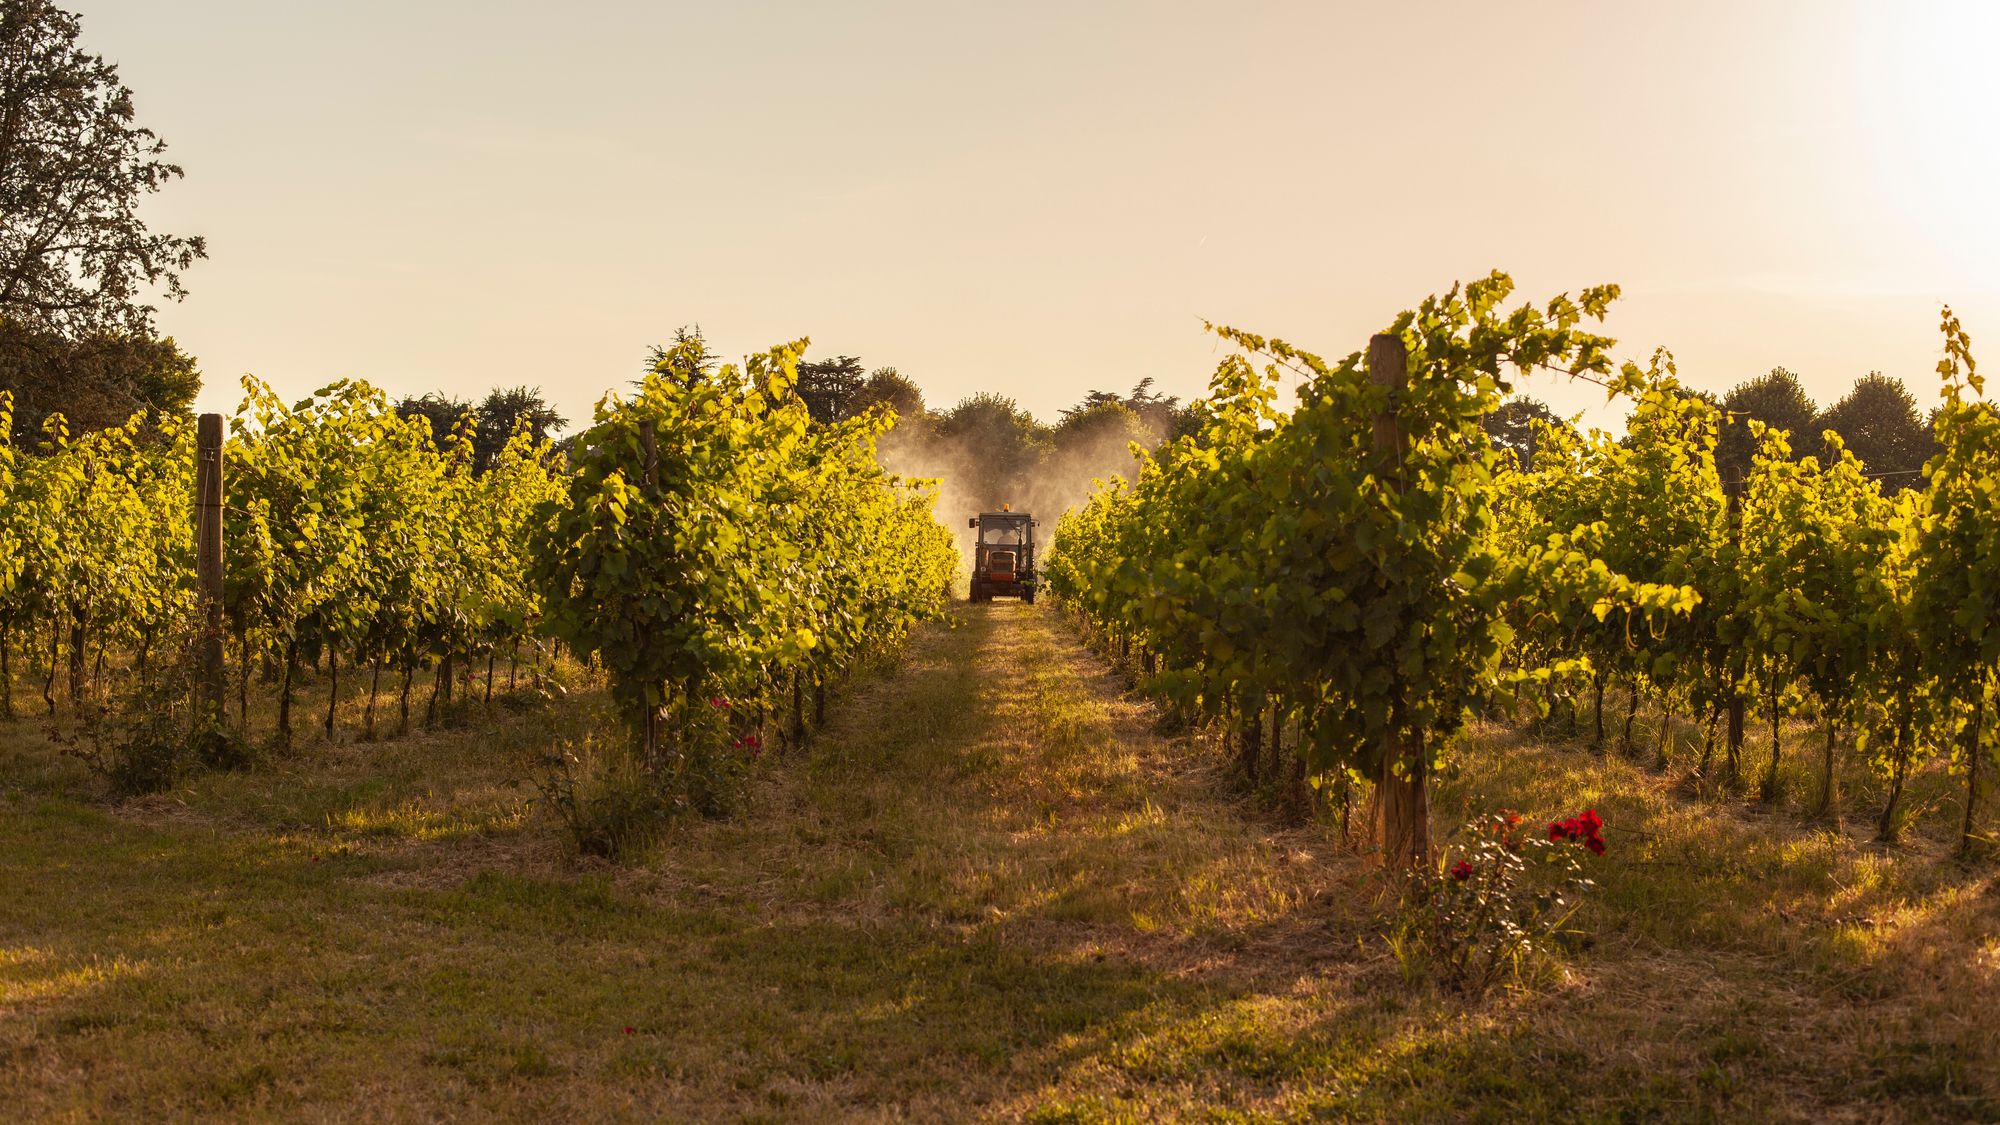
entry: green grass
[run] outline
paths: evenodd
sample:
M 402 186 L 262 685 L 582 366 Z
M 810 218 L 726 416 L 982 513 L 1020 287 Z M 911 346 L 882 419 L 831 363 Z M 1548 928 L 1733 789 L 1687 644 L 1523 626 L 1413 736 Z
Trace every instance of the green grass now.
M 247 773 L 205 776 L 170 794 L 111 804 L 27 722 L 0 728 L 0 1095 L 11 1117 L 840 1119 L 988 1117 L 1053 1121 L 1739 1117 L 2000 1118 L 2000 897 L 1989 869 L 1956 865 L 1930 837 L 1888 850 L 1737 801 L 1689 801 L 1648 770 L 1481 729 L 1436 797 L 1443 819 L 1502 804 L 1549 815 L 1596 803 L 1611 826 L 1586 947 L 1538 988 L 1470 1001 L 1406 985 L 1379 937 L 1375 876 L 1323 826 L 1285 827 L 1231 786 L 1211 746 L 1159 733 L 1154 714 L 1046 612 L 1007 604 L 963 610 L 962 625 L 922 631 L 899 667 L 852 685 L 811 747 L 759 769 L 737 817 L 676 824 L 650 860 L 617 868 L 572 860 L 532 794 L 533 757 L 610 729 L 601 695 L 476 719 L 474 726 L 370 743 L 313 739 Z

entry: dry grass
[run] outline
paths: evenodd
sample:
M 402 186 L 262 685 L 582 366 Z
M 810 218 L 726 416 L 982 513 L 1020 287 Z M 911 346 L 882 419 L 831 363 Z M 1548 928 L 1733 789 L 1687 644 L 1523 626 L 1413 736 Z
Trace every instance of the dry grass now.
M 1440 808 L 1602 809 L 1613 845 L 1588 922 L 1596 936 L 1550 985 L 1472 1002 L 1407 987 L 1376 936 L 1377 888 L 1324 827 L 1282 828 L 1233 790 L 1211 750 L 1156 733 L 1153 714 L 1044 611 L 996 604 L 920 635 L 897 670 L 853 685 L 810 750 L 758 772 L 741 816 L 678 824 L 652 861 L 618 869 L 572 863 L 532 797 L 529 762 L 552 741 L 582 741 L 608 728 L 598 696 L 382 744 L 311 743 L 250 773 L 205 778 L 169 795 L 113 806 L 88 798 L 90 781 L 23 724 L 0 732 L 0 1101 L 17 1117 L 927 1119 L 1103 1120 L 1482 1117 L 1948 1119 L 2000 1117 L 2000 899 L 1989 868 L 1957 866 L 1930 838 L 1889 850 L 1743 804 L 1686 801 L 1667 780 L 1624 763 L 1483 730 L 1439 795 Z

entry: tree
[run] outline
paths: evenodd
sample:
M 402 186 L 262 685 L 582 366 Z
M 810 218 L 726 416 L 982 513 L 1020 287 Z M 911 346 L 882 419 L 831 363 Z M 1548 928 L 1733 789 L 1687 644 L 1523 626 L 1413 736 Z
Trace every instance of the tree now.
M 451 397 L 443 392 L 431 392 L 419 397 L 405 397 L 395 404 L 395 413 L 406 418 L 421 418 L 429 423 L 434 448 L 445 449 L 454 430 L 465 417 L 474 411 L 471 402 Z
M 549 405 L 539 387 L 518 387 L 493 389 L 475 411 L 477 429 L 474 440 L 474 471 L 483 473 L 496 464 L 518 426 L 525 424 L 532 441 L 538 445 L 566 426 L 566 420 Z
M 1920 470 L 1937 449 L 1933 431 L 1917 413 L 1915 401 L 1901 381 L 1874 371 L 1856 382 L 1850 393 L 1825 411 L 1815 423 L 1815 431 L 1833 430 L 1839 434 L 1846 446 L 1883 485 L 1884 491 L 1891 493 L 1924 484 Z
M 830 425 L 855 415 L 854 399 L 866 381 L 861 361 L 855 356 L 839 356 L 831 359 L 798 363 L 797 368 L 797 392 L 806 404 L 812 421 L 820 425 Z
M 1513 456 L 1517 465 L 1532 470 L 1535 444 L 1534 423 L 1538 422 L 1552 426 L 1567 426 L 1544 403 L 1531 397 L 1517 396 L 1504 401 L 1494 410 L 1483 417 L 1482 423 L 1489 438 L 1496 447 Z
M 1820 447 L 1817 409 L 1795 374 L 1780 366 L 1767 375 L 1740 383 L 1722 399 L 1727 414 L 1718 439 L 1716 459 L 1725 487 L 1735 492 L 1749 474 L 1758 445 L 1747 423 L 1752 419 L 1788 434 L 1794 459 L 1818 455 Z
M 170 339 L 121 334 L 97 334 L 76 341 L 14 322 L 0 322 L 0 389 L 12 392 L 15 407 L 11 436 L 16 443 L 31 443 L 51 414 L 61 414 L 74 435 L 123 425 L 132 415 L 144 412 L 156 419 L 189 414 L 201 381 L 197 364 Z
M 720 358 L 708 346 L 700 328 L 697 324 L 693 327 L 683 326 L 677 329 L 672 345 L 656 345 L 650 350 L 644 369 L 647 374 L 661 374 L 685 386 L 691 386 L 716 373 Z M 644 385 L 641 379 L 634 386 Z
M 78 47 L 79 20 L 45 0 L 9 0 L 0 7 L 0 318 L 19 322 L 31 330 L 78 340 L 99 335 L 150 338 L 154 308 L 143 300 L 146 290 L 159 287 L 173 300 L 183 296 L 179 275 L 205 254 L 203 239 L 153 233 L 138 216 L 141 201 L 184 173 L 162 158 L 167 146 L 152 131 L 136 126 L 132 92 L 119 81 L 117 67 Z
M 469 418 L 474 425 L 471 447 L 474 473 L 483 473 L 495 465 L 514 434 L 517 425 L 525 422 L 534 444 L 548 440 L 567 423 L 546 401 L 539 388 L 519 387 L 494 389 L 476 407 L 469 401 L 457 399 L 441 391 L 401 399 L 395 406 L 396 413 L 406 418 L 420 418 L 427 421 L 434 449 L 447 450 L 455 430 Z
M 1024 487 L 1026 471 L 1035 463 L 1044 432 L 1035 419 L 1011 398 L 990 393 L 981 393 L 966 398 L 939 418 L 935 430 L 938 437 L 954 442 L 961 457 L 960 483 L 969 490 L 969 498 L 988 508 L 1016 500 L 1016 493 Z
M 1091 390 L 1085 396 L 1077 405 L 1063 410 L 1058 424 L 1066 423 L 1077 417 L 1088 414 L 1102 407 L 1123 405 L 1123 400 L 1117 393 L 1098 390 Z
M 1155 380 L 1147 376 L 1137 383 L 1129 394 L 1121 396 L 1114 392 L 1092 390 L 1076 405 L 1063 411 L 1058 428 L 1079 418 L 1100 412 L 1105 407 L 1116 406 L 1135 417 L 1147 444 L 1156 444 L 1197 428 L 1191 425 L 1178 397 L 1161 394 L 1151 390 Z
M 1143 441 L 1147 433 L 1146 425 L 1136 411 L 1114 396 L 1107 396 L 1099 401 L 1063 411 L 1060 421 L 1050 429 L 1049 438 L 1053 445 L 1059 448 L 1092 442 L 1107 433 L 1115 434 L 1122 440 Z
M 1158 444 L 1159 431 L 1125 403 L 1114 400 L 1101 403 L 1089 409 L 1068 411 L 1048 435 L 1048 454 L 1041 468 L 1058 480 L 1072 481 L 1135 476 L 1138 467 L 1130 450 L 1135 442 L 1143 448 L 1153 448 Z
M 895 412 L 900 423 L 923 418 L 926 413 L 923 395 L 920 388 L 911 380 L 901 375 L 894 366 L 885 366 L 874 371 L 855 393 L 849 404 L 853 413 L 858 414 L 874 406 L 887 406 Z
M 1151 377 L 1144 377 L 1133 389 L 1124 401 L 1124 405 L 1140 418 L 1141 422 L 1154 437 L 1155 443 L 1165 440 L 1191 427 L 1189 412 L 1181 405 L 1179 397 L 1162 394 L 1151 390 L 1155 380 Z

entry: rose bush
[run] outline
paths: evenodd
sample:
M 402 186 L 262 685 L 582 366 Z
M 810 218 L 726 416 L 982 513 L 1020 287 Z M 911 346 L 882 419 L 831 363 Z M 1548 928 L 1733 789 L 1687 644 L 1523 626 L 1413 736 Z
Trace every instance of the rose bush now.
M 1408 976 L 1428 976 L 1451 988 L 1477 994 L 1503 978 L 1520 979 L 1527 967 L 1552 950 L 1594 883 L 1584 875 L 1583 851 L 1603 856 L 1602 819 L 1592 808 L 1549 824 L 1543 834 L 1522 830 L 1524 816 L 1507 809 L 1470 823 L 1459 833 L 1465 841 L 1454 860 L 1420 869 L 1407 883 L 1389 934 L 1390 945 Z

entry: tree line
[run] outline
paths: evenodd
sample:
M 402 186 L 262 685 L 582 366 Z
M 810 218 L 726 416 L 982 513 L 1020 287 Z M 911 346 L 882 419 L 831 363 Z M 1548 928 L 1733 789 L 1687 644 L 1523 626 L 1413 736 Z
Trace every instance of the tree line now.
M 1726 489 L 1739 489 L 1747 478 L 1759 445 L 1754 425 L 1788 434 L 1792 458 L 1824 457 L 1831 448 L 1822 435 L 1829 431 L 1838 435 L 1840 447 L 1855 457 L 1891 493 L 1921 486 L 1923 465 L 1939 451 L 1934 437 L 1937 409 L 1923 415 L 1903 381 L 1874 371 L 1858 379 L 1846 395 L 1824 409 L 1816 405 L 1795 373 L 1781 366 L 1764 375 L 1743 381 L 1721 395 L 1683 386 L 1675 392 L 1696 398 L 1718 411 L 1716 460 Z M 1523 464 L 1533 465 L 1538 425 L 1568 431 L 1571 426 L 1535 398 L 1521 395 L 1507 400 L 1485 417 L 1484 426 L 1493 443 Z

